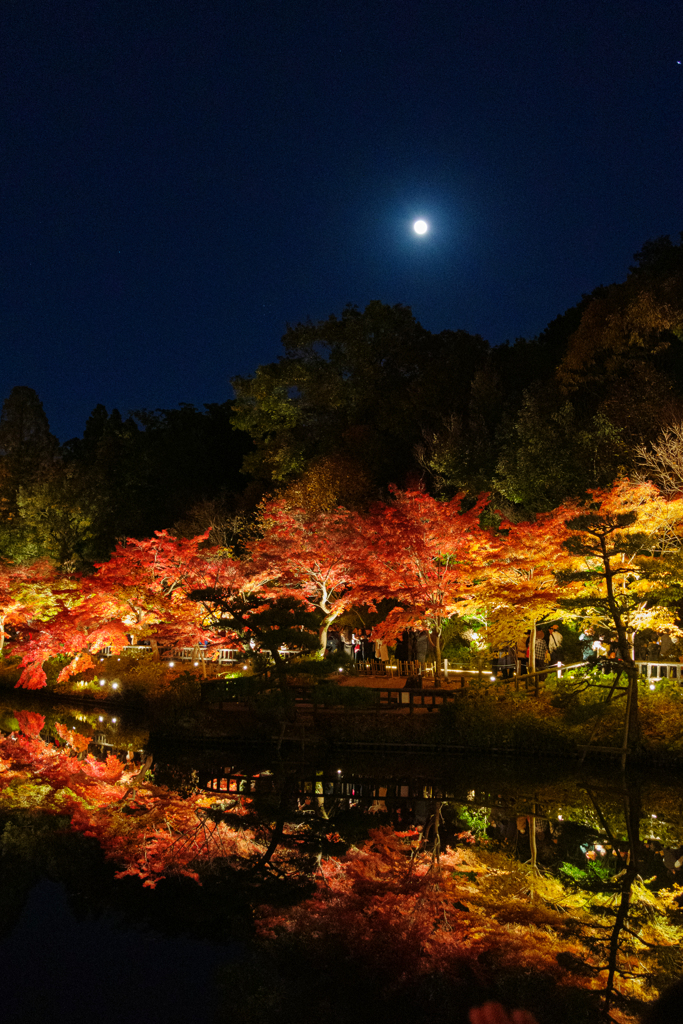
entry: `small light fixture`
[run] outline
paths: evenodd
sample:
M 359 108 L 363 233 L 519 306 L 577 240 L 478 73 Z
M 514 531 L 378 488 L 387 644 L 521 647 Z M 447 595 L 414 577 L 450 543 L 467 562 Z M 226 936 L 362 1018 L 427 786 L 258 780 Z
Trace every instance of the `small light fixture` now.
M 99 684 L 101 687 L 105 685 L 105 680 L 100 680 L 100 682 Z
M 115 681 L 112 685 L 113 688 L 116 689 L 118 688 L 119 684 L 116 682 Z
M 117 718 L 112 718 L 111 720 L 113 724 L 116 724 L 117 722 Z
M 196 668 L 199 664 L 199 662 L 195 661 L 194 664 L 194 665 Z
M 563 820 L 563 816 L 562 815 L 558 815 L 558 820 L 561 821 Z
M 99 716 L 99 721 L 102 722 L 104 721 L 103 716 Z
M 172 661 L 169 662 L 169 667 L 174 667 L 175 663 Z
M 650 688 L 651 691 L 654 691 L 656 687 L 655 684 L 650 684 L 649 688 Z

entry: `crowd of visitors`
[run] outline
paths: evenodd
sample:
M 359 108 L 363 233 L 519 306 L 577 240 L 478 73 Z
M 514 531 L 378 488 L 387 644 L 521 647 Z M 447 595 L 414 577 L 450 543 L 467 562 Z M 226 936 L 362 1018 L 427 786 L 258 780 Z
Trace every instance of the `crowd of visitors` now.
M 505 680 L 530 673 L 531 653 L 533 647 L 535 670 L 543 678 L 544 670 L 562 661 L 564 639 L 558 623 L 545 623 L 527 631 L 515 642 L 501 645 L 494 654 L 492 661 L 492 672 L 500 679 Z M 355 663 L 374 662 L 379 669 L 390 661 L 392 652 L 384 639 L 373 637 L 371 629 L 363 627 L 356 629 L 349 625 L 329 628 L 326 651 L 328 655 L 341 651 Z M 435 648 L 434 639 L 426 628 L 409 628 L 402 631 L 393 649 L 393 656 L 400 665 L 416 665 L 419 676 L 424 674 L 427 662 L 432 660 Z M 590 626 L 579 634 L 582 660 L 602 665 L 607 675 L 625 669 L 617 644 L 608 641 Z M 683 662 L 683 646 L 668 628 L 658 635 L 651 632 L 648 638 L 636 638 L 635 655 L 637 661 L 664 662 Z
M 562 660 L 563 637 L 558 624 L 544 625 L 535 627 L 532 640 L 532 633 L 529 629 L 518 639 L 517 644 L 501 645 L 493 662 L 493 670 L 499 679 L 507 679 L 516 674 L 524 675 L 530 672 L 530 651 L 533 642 L 536 671 L 541 672 L 545 666 L 555 665 Z M 635 661 L 683 663 L 683 645 L 670 629 L 665 629 L 658 635 L 651 631 L 643 636 L 635 638 Z M 600 665 L 607 674 L 626 670 L 617 644 L 609 641 L 592 628 L 588 627 L 579 634 L 582 660 Z
M 532 640 L 532 631 L 528 629 L 515 645 L 511 643 L 500 647 L 493 662 L 493 670 L 497 677 L 503 679 L 510 679 L 516 674 L 529 674 L 531 646 L 533 642 L 536 670 L 541 671 L 544 666 L 557 663 L 560 659 L 563 638 L 557 624 L 551 624 L 546 632 L 545 627 L 537 626 L 534 631 Z
M 350 659 L 356 662 L 374 661 L 379 665 L 385 664 L 391 659 L 387 642 L 380 638 L 373 638 L 371 630 L 364 628 L 355 630 L 347 624 L 338 629 L 331 627 L 328 631 L 326 653 L 331 654 L 341 651 Z M 418 663 L 423 674 L 430 652 L 435 648 L 428 630 L 408 628 L 404 630 L 396 643 L 395 654 L 396 661 L 402 663 Z

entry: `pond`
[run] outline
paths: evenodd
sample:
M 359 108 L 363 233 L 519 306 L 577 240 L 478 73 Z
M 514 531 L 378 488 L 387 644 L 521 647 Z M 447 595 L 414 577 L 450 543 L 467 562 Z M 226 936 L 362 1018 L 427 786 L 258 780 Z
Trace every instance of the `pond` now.
M 677 885 L 683 882 L 683 791 L 680 777 L 654 772 L 620 773 L 608 765 L 582 768 L 565 761 L 323 751 L 248 746 L 148 749 L 143 715 L 12 697 L 0 702 L 3 769 L 0 776 L 2 958 L 9 969 L 2 994 L 4 1021 L 44 1020 L 47 1005 L 51 1016 L 118 1021 L 133 1013 L 149 1021 L 227 1020 L 253 1022 L 319 1019 L 350 1021 L 371 1013 L 387 1020 L 466 1021 L 467 1007 L 489 995 L 534 1010 L 540 1021 L 603 1020 L 606 988 L 613 1020 L 638 1020 L 647 1001 L 679 974 L 683 917 Z M 70 737 L 80 730 L 91 738 L 87 757 Z M 113 770 L 112 752 L 127 766 Z

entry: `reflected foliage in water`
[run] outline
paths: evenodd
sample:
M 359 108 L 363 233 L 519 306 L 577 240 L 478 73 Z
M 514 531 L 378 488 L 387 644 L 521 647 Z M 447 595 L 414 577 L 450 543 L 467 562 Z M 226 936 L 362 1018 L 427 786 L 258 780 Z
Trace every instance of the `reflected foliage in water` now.
M 220 939 L 239 936 L 244 954 L 222 974 L 224 1019 L 272 1022 L 311 1018 L 346 1021 L 373 1013 L 398 1020 L 465 1021 L 468 1006 L 488 995 L 531 1008 L 542 1021 L 598 1021 L 607 1009 L 613 1020 L 635 1020 L 643 1004 L 681 971 L 683 836 L 680 787 L 651 775 L 624 779 L 604 771 L 587 774 L 558 765 L 411 757 L 343 756 L 311 763 L 238 750 L 181 757 L 169 750 L 128 762 L 54 717 L 49 724 L 35 712 L 9 709 L 2 722 L 19 727 L 0 741 L 1 891 L 0 924 L 6 934 L 14 927 L 29 892 L 42 875 L 63 881 L 75 905 L 93 914 L 114 908 L 130 923 L 153 920 L 155 927 Z

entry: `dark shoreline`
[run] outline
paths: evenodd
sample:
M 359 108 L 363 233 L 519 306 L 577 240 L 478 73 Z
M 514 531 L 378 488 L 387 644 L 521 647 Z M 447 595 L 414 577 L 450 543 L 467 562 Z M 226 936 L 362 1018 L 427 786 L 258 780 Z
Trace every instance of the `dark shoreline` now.
M 579 761 L 580 751 L 569 744 L 557 750 L 456 743 L 438 737 L 406 738 L 406 732 L 417 734 L 436 731 L 437 716 L 393 717 L 396 711 L 381 712 L 379 718 L 376 711 L 317 709 L 313 723 L 310 708 L 300 707 L 303 719 L 290 723 L 282 738 L 275 734 L 275 721 L 265 721 L 244 705 L 233 705 L 230 711 L 214 708 L 208 704 L 198 704 L 186 709 L 185 718 L 195 720 L 182 726 L 150 722 L 150 746 L 173 746 L 194 749 L 203 747 L 221 749 L 236 746 L 271 750 L 279 745 L 290 751 L 295 749 L 385 754 L 436 754 L 457 759 L 467 755 L 481 757 L 575 764 Z M 153 717 L 149 705 L 116 698 L 90 698 L 57 693 L 45 690 L 31 691 L 2 688 L 0 699 L 19 705 L 26 703 L 80 707 L 84 709 L 122 712 L 137 717 Z M 629 753 L 627 766 L 637 768 L 683 772 L 683 754 L 642 751 Z M 366 724 L 376 723 L 384 735 L 353 738 L 339 734 L 362 722 Z M 586 763 L 617 766 L 620 754 L 597 749 L 585 758 Z M 209 719 L 229 716 L 231 726 L 222 730 Z M 393 738 L 386 733 L 397 733 Z

